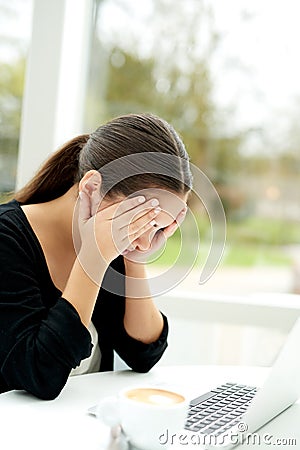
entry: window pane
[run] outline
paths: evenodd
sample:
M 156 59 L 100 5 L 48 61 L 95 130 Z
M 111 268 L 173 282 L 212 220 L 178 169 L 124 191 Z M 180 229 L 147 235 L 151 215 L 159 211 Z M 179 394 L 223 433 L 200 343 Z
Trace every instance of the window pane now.
M 29 43 L 31 28 L 32 0 L 0 0 L 0 27 L 1 31 L 0 48 L 0 122 L 1 126 L 0 143 L 0 196 L 15 189 L 16 172 L 20 127 L 21 110 L 24 82 L 25 67 Z
M 133 0 L 104 0 L 96 2 L 97 16 L 93 39 L 86 113 L 86 126 L 92 130 L 102 122 L 120 114 L 146 111 L 155 113 L 170 121 L 181 134 L 191 156 L 191 161 L 207 175 L 214 185 L 223 202 L 227 220 L 227 240 L 224 254 L 219 269 L 202 288 L 202 292 L 240 293 L 260 291 L 295 292 L 300 289 L 300 226 L 300 196 L 298 187 L 300 179 L 299 122 L 300 100 L 300 65 L 297 46 L 300 38 L 300 30 L 297 23 L 300 7 L 296 0 L 280 1 L 273 4 L 257 1 L 239 1 L 215 2 L 211 0 L 188 0 L 174 4 L 171 0 L 147 0 L 140 2 Z M 208 215 L 196 196 L 191 196 L 190 205 L 200 229 L 200 250 L 197 264 L 182 285 L 197 288 L 197 282 L 209 250 L 211 232 Z M 177 264 L 176 255 L 181 246 L 178 232 L 169 242 L 165 252 L 150 268 L 155 273 L 163 265 Z M 183 242 L 184 250 L 195 247 L 195 241 Z M 187 256 L 186 265 L 192 265 Z

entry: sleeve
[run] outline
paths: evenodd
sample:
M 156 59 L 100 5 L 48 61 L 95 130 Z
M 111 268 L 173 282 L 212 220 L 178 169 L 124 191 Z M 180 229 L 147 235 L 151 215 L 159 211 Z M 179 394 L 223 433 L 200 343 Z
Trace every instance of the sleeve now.
M 9 389 L 23 389 L 42 399 L 53 399 L 58 396 L 66 382 L 72 367 L 76 367 L 81 360 L 89 356 L 91 351 L 91 340 L 90 333 L 82 323 L 76 310 L 68 301 L 61 297 L 53 300 L 53 305 L 48 309 L 42 301 L 41 288 L 38 278 L 34 253 L 32 248 L 28 243 L 28 236 L 21 236 L 21 230 L 13 230 L 14 225 L 1 217 L 0 229 L 0 373 Z
M 163 329 L 159 338 L 154 342 L 147 344 L 141 342 L 128 335 L 123 325 L 119 329 L 115 336 L 115 350 L 119 355 L 134 371 L 143 373 L 148 371 L 159 361 L 167 347 L 168 323 L 166 316 L 162 314 L 164 322 Z
M 100 292 L 95 311 L 95 319 L 92 321 L 98 323 L 98 335 L 101 348 L 103 363 L 102 370 L 112 370 L 107 365 L 105 368 L 106 353 L 115 350 L 128 366 L 137 372 L 147 372 L 157 363 L 163 354 L 167 347 L 168 325 L 167 318 L 162 314 L 164 322 L 163 330 L 159 338 L 155 342 L 148 344 L 143 343 L 133 338 L 127 334 L 124 325 L 125 303 L 125 270 L 123 257 L 121 256 L 114 260 L 105 275 Z

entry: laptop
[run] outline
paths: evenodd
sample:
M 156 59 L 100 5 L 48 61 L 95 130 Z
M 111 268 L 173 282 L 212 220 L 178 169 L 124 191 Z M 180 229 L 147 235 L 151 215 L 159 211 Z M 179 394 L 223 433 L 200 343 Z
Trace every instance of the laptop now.
M 300 398 L 300 358 L 299 354 L 300 336 L 300 316 L 288 336 L 287 341 L 278 356 L 269 375 L 261 388 L 235 383 L 225 383 L 198 397 L 191 400 L 185 427 L 187 444 L 198 445 L 206 449 L 220 449 L 225 450 L 230 449 L 243 442 L 249 436 L 286 409 Z

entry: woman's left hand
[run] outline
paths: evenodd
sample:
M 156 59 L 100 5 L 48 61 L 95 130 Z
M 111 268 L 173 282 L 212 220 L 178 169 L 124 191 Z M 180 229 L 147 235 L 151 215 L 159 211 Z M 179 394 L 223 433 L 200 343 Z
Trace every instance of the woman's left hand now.
M 130 248 L 125 250 L 122 254 L 126 259 L 130 261 L 139 263 L 146 262 L 149 256 L 157 251 L 165 244 L 166 240 L 174 234 L 177 229 L 181 224 L 185 218 L 186 213 L 188 208 L 184 207 L 179 213 L 174 221 L 164 229 L 160 229 L 155 232 L 152 238 L 150 247 L 146 251 L 142 251 L 135 248 L 131 250 Z

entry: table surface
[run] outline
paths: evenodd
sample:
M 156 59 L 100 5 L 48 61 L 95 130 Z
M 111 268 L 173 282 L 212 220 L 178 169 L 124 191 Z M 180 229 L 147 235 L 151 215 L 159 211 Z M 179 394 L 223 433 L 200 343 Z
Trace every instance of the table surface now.
M 0 395 L 0 450 L 54 450 L 104 450 L 108 437 L 109 429 L 98 420 L 87 412 L 88 408 L 96 404 L 100 400 L 107 396 L 116 394 L 121 388 L 129 386 L 150 385 L 172 389 L 183 393 L 186 397 L 191 399 L 225 382 L 234 382 L 252 385 L 261 386 L 267 376 L 269 369 L 260 367 L 230 366 L 160 366 L 153 368 L 148 374 L 139 374 L 128 370 L 122 371 L 91 374 L 71 377 L 59 397 L 52 401 L 46 401 L 40 400 L 23 391 L 13 391 Z M 268 449 L 273 448 L 296 449 L 300 448 L 300 402 L 297 402 L 258 431 L 262 439 L 260 443 L 251 441 L 237 448 Z M 269 441 L 273 443 L 262 443 L 264 434 L 272 436 Z M 284 439 L 297 440 L 286 445 Z M 172 446 L 173 450 L 188 446 L 180 444 L 182 446 Z M 163 445 L 161 450 L 168 450 Z M 279 445 L 277 439 L 282 439 Z

